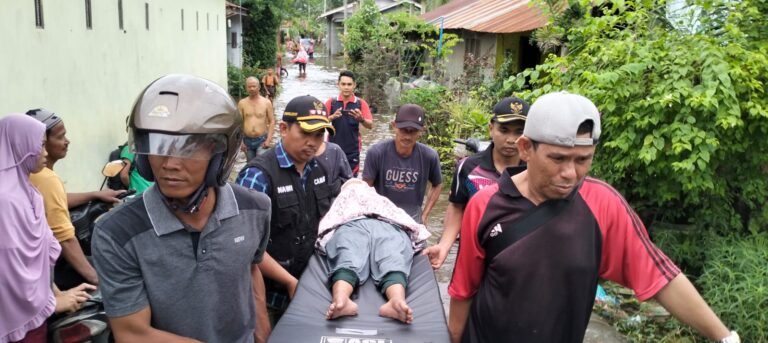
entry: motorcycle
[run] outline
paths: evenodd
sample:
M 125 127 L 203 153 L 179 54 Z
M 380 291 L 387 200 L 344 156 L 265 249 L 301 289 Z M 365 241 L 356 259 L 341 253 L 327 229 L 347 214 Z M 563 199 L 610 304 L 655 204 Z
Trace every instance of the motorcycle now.
M 491 145 L 491 141 L 487 141 L 481 140 L 474 138 L 470 138 L 468 139 L 454 139 L 454 142 L 465 145 L 467 151 L 473 154 L 478 152 L 483 151 Z
M 75 234 L 86 256 L 90 256 L 91 238 L 97 218 L 112 209 L 113 204 L 95 200 L 74 208 L 70 210 L 70 219 L 75 228 Z M 106 164 L 102 169 L 102 173 L 105 177 L 100 189 L 103 189 L 109 178 L 116 177 L 126 165 L 122 160 L 114 160 Z M 123 199 L 134 194 L 136 190 L 130 190 L 117 196 L 119 199 Z
M 80 309 L 72 313 L 57 315 L 49 319 L 48 330 L 48 342 L 67 343 L 83 342 L 104 343 L 114 341 L 109 327 L 100 292 L 97 290 L 91 293 L 91 299 L 87 300 Z M 75 229 L 75 234 L 86 256 L 91 257 L 91 238 L 98 218 L 113 208 L 114 204 L 94 200 L 70 210 L 70 217 Z M 126 165 L 122 160 L 116 160 L 106 163 L 101 174 L 105 176 L 101 189 L 106 185 L 108 179 L 117 176 Z M 135 190 L 130 190 L 119 195 L 118 198 L 122 199 L 135 193 Z
M 108 323 L 108 319 L 105 313 L 100 293 L 97 291 L 91 294 L 91 299 L 87 300 L 79 310 L 70 314 L 58 317 L 54 317 L 52 322 L 49 322 L 48 327 L 49 337 L 47 342 L 64 343 L 89 342 L 96 343 L 105 343 L 114 341 Z

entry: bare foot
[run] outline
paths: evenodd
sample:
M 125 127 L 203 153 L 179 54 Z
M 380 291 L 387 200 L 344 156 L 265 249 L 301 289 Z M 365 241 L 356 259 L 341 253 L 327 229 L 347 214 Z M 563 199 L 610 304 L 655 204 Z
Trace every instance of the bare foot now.
M 331 303 L 326 313 L 326 319 L 329 320 L 335 319 L 339 317 L 346 316 L 352 316 L 357 315 L 358 305 L 351 300 L 347 299 L 334 300 L 336 301 Z
M 392 299 L 380 307 L 379 314 L 381 316 L 390 318 L 398 320 L 407 324 L 411 324 L 413 320 L 413 311 L 407 304 L 404 300 Z

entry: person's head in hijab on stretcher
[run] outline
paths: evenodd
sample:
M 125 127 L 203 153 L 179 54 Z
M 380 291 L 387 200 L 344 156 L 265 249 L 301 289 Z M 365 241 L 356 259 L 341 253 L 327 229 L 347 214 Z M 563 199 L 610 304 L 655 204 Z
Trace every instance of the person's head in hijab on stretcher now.
M 395 205 L 387 198 L 377 194 L 375 190 L 360 179 L 351 179 L 342 186 L 341 191 L 329 211 L 320 223 L 316 247 L 320 253 L 326 255 L 332 292 L 332 301 L 326 313 L 326 319 L 331 320 L 339 317 L 356 315 L 359 307 L 350 298 L 356 287 L 361 286 L 370 277 L 388 301 L 379 308 L 379 315 L 397 320 L 409 324 L 413 322 L 413 311 L 406 302 L 406 289 L 414 253 L 423 249 L 429 233 L 424 226 L 415 222 L 406 212 Z

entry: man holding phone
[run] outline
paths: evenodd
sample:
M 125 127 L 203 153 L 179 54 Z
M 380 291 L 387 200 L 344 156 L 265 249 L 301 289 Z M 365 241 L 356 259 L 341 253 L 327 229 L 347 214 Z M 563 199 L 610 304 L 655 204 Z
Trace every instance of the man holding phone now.
M 372 116 L 367 102 L 361 98 L 355 96 L 354 91 L 356 86 L 354 74 L 350 71 L 342 71 L 339 75 L 337 86 L 339 87 L 340 93 L 336 99 L 331 98 L 327 100 L 325 105 L 330 120 L 336 131 L 335 135 L 330 137 L 329 141 L 334 143 L 340 146 L 346 155 L 354 177 L 358 175 L 361 148 L 362 144 L 359 129 L 361 124 L 368 129 L 373 128 Z

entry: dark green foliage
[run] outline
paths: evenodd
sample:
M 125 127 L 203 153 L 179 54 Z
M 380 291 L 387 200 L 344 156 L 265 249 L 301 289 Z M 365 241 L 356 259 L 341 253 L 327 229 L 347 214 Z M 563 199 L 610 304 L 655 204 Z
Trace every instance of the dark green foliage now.
M 436 28 L 415 16 L 403 11 L 382 15 L 373 0 L 364 0 L 357 11 L 347 19 L 347 33 L 342 40 L 345 51 L 345 62 L 357 77 L 358 89 L 368 101 L 383 107 L 384 94 L 381 87 L 392 77 L 405 82 L 421 69 L 427 67 L 425 61 L 429 55 L 440 60 L 447 56 L 458 41 L 457 35 L 446 34 L 443 49 L 439 57 L 436 52 L 438 32 Z
M 673 261 L 695 282 L 698 277 L 702 273 L 704 266 L 706 254 L 710 242 L 721 239 L 710 230 L 702 229 L 694 227 L 687 227 L 683 228 L 658 228 L 653 231 L 653 239 L 655 244 Z
M 245 79 L 250 76 L 254 76 L 260 80 L 265 73 L 264 70 L 249 67 L 245 67 L 241 69 L 231 65 L 228 65 L 227 74 L 228 72 L 228 93 L 236 100 L 246 97 L 248 94 L 245 85 Z
M 243 60 L 245 66 L 266 68 L 274 66 L 276 61 L 277 45 L 276 39 L 281 17 L 277 12 L 278 8 L 277 1 L 253 0 L 246 0 L 241 4 L 249 10 L 249 15 L 244 18 L 243 49 Z
M 765 86 L 768 81 L 768 32 L 765 28 L 766 0 L 747 0 L 738 2 L 709 2 L 710 8 L 730 8 L 718 23 L 707 20 L 709 12 L 703 11 L 703 28 L 697 32 L 672 29 L 655 1 L 605 1 L 572 3 L 588 10 L 568 12 L 571 18 L 555 22 L 547 30 L 561 33 L 566 56 L 549 55 L 544 64 L 511 77 L 504 82 L 504 92 L 525 90 L 522 95 L 534 99 L 544 93 L 563 89 L 586 96 L 595 102 L 602 114 L 603 135 L 592 173 L 608 181 L 621 191 L 645 218 L 683 224 L 694 223 L 701 227 L 711 227 L 721 232 L 734 231 L 746 232 L 751 219 L 763 213 L 764 202 L 768 194 L 768 114 L 768 94 Z
M 450 91 L 444 86 L 435 86 L 411 89 L 402 93 L 400 100 L 402 104 L 411 103 L 421 105 L 427 114 L 425 122 L 426 132 L 421 141 L 438 151 L 441 162 L 441 168 L 444 175 L 450 176 L 454 171 L 456 160 L 454 149 L 455 144 L 454 139 L 465 139 L 469 138 L 488 139 L 488 124 L 491 116 L 490 111 L 491 104 L 486 100 L 482 100 L 473 94 L 465 101 L 459 101 L 459 95 Z
M 435 86 L 409 90 L 402 93 L 400 100 L 401 104 L 417 104 L 424 108 L 426 114 L 425 119 L 425 123 L 426 131 L 422 137 L 421 142 L 432 147 L 438 152 L 441 162 L 441 170 L 444 175 L 452 175 L 455 165 L 455 161 L 453 157 L 453 138 L 447 124 L 450 120 L 449 101 L 449 94 L 446 88 L 442 86 Z
M 707 252 L 707 261 L 703 275 L 699 278 L 699 282 L 704 290 L 702 294 L 713 309 L 727 325 L 738 331 L 743 342 L 768 342 L 768 269 L 766 265 L 768 258 L 768 237 L 764 235 L 754 235 L 749 237 L 740 239 L 733 238 L 727 239 L 722 239 L 711 244 L 712 248 Z

